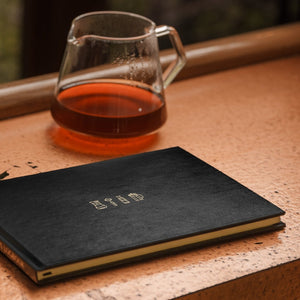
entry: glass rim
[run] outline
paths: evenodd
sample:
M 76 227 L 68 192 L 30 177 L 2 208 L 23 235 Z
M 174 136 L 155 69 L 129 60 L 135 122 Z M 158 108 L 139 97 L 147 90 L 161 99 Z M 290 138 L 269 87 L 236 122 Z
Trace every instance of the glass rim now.
M 70 33 L 73 33 L 73 31 L 75 24 L 76 23 L 81 20 L 85 18 L 87 18 L 91 16 L 104 15 L 122 15 L 138 19 L 143 20 L 149 23 L 149 28 L 150 28 L 149 32 L 139 35 L 127 37 L 119 37 L 100 35 L 93 35 L 100 39 L 114 41 L 124 41 L 137 40 L 141 40 L 146 38 L 155 32 L 156 24 L 150 19 L 141 15 L 129 12 L 117 11 L 92 11 L 94 12 L 90 12 L 82 14 L 78 16 L 73 19 L 72 24 L 70 31 Z

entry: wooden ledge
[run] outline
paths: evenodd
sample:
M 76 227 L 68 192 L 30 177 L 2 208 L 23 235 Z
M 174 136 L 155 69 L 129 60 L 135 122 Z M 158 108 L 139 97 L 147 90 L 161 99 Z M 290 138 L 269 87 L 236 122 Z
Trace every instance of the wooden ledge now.
M 175 80 L 181 80 L 209 73 L 267 60 L 268 60 L 300 53 L 300 23 L 286 25 L 248 33 L 185 46 L 187 59 L 187 63 L 185 67 Z M 0 84 L 0 120 L 3 119 L 49 109 L 50 103 L 54 96 L 54 90 L 57 80 L 58 73 L 45 74 L 47 75 L 38 76 L 3 84 Z M 161 51 L 161 60 L 163 68 L 171 62 L 174 58 L 174 53 L 170 50 Z

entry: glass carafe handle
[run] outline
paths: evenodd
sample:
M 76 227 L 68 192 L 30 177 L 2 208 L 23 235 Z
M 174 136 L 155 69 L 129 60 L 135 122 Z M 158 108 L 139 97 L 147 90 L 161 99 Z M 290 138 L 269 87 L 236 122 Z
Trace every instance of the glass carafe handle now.
M 172 26 L 160 25 L 162 26 L 157 26 L 155 30 L 157 38 L 165 35 L 169 35 L 170 40 L 174 49 L 175 49 L 177 56 L 175 60 L 170 64 L 164 72 L 163 74 L 163 78 L 164 88 L 165 88 L 169 85 L 184 66 L 186 62 L 186 58 L 181 40 L 175 28 L 171 27 Z

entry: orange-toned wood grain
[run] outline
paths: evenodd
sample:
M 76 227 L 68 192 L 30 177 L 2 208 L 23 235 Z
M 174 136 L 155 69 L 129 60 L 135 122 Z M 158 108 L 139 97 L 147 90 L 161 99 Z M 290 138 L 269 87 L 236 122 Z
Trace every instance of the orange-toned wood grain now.
M 176 80 L 181 80 L 213 72 L 280 57 L 291 55 L 296 53 L 300 53 L 300 23 L 285 25 L 243 34 L 199 43 L 192 45 L 185 46 L 187 61 L 185 68 L 177 76 Z M 48 109 L 54 96 L 54 92 L 58 74 L 53 73 L 8 83 L 0 84 L 0 120 L 7 118 Z M 163 68 L 170 64 L 174 57 L 173 51 L 167 50 L 161 52 L 161 61 Z
M 199 292 L 182 297 L 183 300 L 194 300 L 217 299 L 227 300 L 238 299 L 248 300 L 257 299 L 270 299 L 274 300 L 291 299 L 298 299 L 300 287 L 300 260 L 296 260 L 296 261 L 275 267 L 256 273 L 249 275 L 212 287 L 203 290 Z
M 243 299 L 245 288 L 253 299 L 269 299 L 273 289 L 295 299 L 300 299 L 300 292 L 298 279 L 300 252 L 300 183 L 300 55 L 174 82 L 166 91 L 168 121 L 155 135 L 131 140 L 108 140 L 93 138 L 84 139 L 59 128 L 51 118 L 49 111 L 41 112 L 0 121 L 0 173 L 7 171 L 8 175 L 5 179 L 88 163 L 128 154 L 159 149 L 178 145 L 193 153 L 285 210 L 286 214 L 283 219 L 287 226 L 283 231 L 264 234 L 142 262 L 59 282 L 43 287 L 36 286 L 4 256 L 0 255 L 0 299 L 25 299 L 29 300 L 58 299 L 154 299 L 170 299 L 183 296 L 200 295 L 204 299 L 220 299 L 220 293 L 224 291 L 224 299 L 230 299 L 231 291 L 235 299 Z

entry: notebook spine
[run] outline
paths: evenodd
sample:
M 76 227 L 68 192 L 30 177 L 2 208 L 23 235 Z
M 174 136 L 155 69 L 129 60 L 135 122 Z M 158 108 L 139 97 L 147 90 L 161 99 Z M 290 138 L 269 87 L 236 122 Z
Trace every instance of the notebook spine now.
M 37 278 L 35 270 L 34 270 L 25 262 L 11 249 L 0 239 L 0 252 L 1 252 L 9 259 L 15 264 L 25 273 L 35 282 L 37 282 Z

